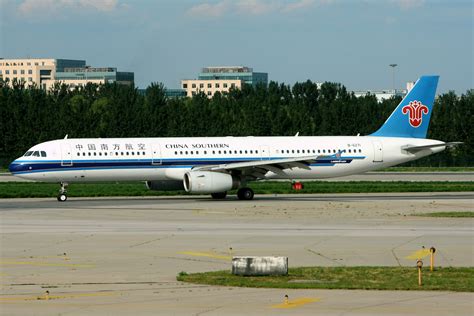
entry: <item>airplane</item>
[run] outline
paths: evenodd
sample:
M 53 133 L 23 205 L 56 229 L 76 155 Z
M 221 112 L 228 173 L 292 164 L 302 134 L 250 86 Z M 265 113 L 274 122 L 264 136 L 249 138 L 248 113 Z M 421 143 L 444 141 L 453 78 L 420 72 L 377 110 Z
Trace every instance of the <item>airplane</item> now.
M 61 183 L 57 200 L 63 202 L 67 200 L 67 187 L 69 183 L 111 181 L 144 181 L 150 190 L 183 190 L 192 194 L 210 194 L 215 199 L 224 199 L 230 190 L 238 189 L 237 196 L 239 200 L 252 200 L 255 192 L 246 185 L 252 181 L 272 179 L 319 179 L 345 176 L 393 166 L 437 153 L 461 142 L 445 142 L 426 138 L 439 76 L 421 76 L 408 93 L 381 127 L 375 132 L 367 136 L 314 136 L 270 137 L 216 137 L 158 138 L 99 138 L 75 139 L 67 137 L 38 144 L 10 164 L 9 169 L 12 174 L 24 179 L 48 182 Z

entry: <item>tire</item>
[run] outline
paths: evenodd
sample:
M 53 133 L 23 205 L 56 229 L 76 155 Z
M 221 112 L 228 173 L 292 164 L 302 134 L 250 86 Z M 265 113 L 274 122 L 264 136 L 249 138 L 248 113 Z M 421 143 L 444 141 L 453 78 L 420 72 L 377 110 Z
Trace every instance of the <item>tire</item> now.
M 252 200 L 254 197 L 254 193 L 252 189 L 248 188 L 242 188 L 238 190 L 237 195 L 240 200 Z
M 217 193 L 212 193 L 211 195 L 213 199 L 225 199 L 227 195 L 227 192 L 219 192 Z
M 57 198 L 58 201 L 61 202 L 65 202 L 67 199 L 67 195 L 65 194 L 59 194 Z

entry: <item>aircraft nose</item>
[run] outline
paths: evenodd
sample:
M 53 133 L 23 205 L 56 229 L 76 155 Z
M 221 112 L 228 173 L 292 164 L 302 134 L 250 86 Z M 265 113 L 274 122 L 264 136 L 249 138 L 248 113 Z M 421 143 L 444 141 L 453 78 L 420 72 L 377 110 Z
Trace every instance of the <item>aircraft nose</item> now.
M 16 172 L 22 171 L 24 169 L 24 165 L 18 162 L 16 161 L 18 160 L 14 160 L 11 164 L 10 162 L 9 169 L 8 167 L 9 170 L 12 174 Z

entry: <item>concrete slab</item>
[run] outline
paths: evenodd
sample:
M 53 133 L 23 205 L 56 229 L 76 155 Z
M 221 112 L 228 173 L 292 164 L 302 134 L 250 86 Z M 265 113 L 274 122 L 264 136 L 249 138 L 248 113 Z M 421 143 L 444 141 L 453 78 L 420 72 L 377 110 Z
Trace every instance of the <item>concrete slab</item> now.
M 470 293 L 433 292 L 252 289 L 195 285 L 176 282 L 176 275 L 181 271 L 191 272 L 230 269 L 232 255 L 289 256 L 289 266 L 386 265 L 415 266 L 410 254 L 424 247 L 437 247 L 436 263 L 443 266 L 472 266 L 474 262 L 474 232 L 472 219 L 423 218 L 411 214 L 435 211 L 472 211 L 474 193 L 464 193 L 303 195 L 259 196 L 253 201 L 214 201 L 204 197 L 154 198 L 72 198 L 64 204 L 51 199 L 20 199 L 0 200 L 0 277 L 1 281 L 0 314 L 9 315 L 35 314 L 100 315 L 105 314 L 128 315 L 132 312 L 138 315 L 187 315 L 191 314 L 230 315 L 294 314 L 299 315 L 402 315 L 410 314 L 469 315 L 474 313 L 474 295 Z M 289 295 L 291 308 L 277 308 L 283 302 L 285 294 Z M 49 300 L 43 299 L 46 290 L 50 291 Z

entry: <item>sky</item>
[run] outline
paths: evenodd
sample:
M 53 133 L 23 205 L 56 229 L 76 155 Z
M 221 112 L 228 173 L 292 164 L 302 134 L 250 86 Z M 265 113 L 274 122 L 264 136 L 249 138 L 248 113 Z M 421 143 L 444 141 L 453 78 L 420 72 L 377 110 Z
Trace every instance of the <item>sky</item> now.
M 0 58 L 58 58 L 86 60 L 88 65 L 95 67 L 117 67 L 119 71 L 134 71 L 136 85 L 143 89 L 152 82 L 162 82 L 167 88 L 179 88 L 181 79 L 195 79 L 203 66 L 242 65 L 251 67 L 258 72 L 267 72 L 270 80 L 291 85 L 305 80 L 340 82 L 350 90 L 391 89 L 393 84 L 391 63 L 395 63 L 395 88 L 405 88 L 406 81 L 415 81 L 420 75 L 437 74 L 441 76 L 438 92 L 456 91 L 461 94 L 473 88 L 474 58 L 474 2 L 470 0 L 278 0 L 210 0 L 206 1 L 174 0 L 0 0 Z

